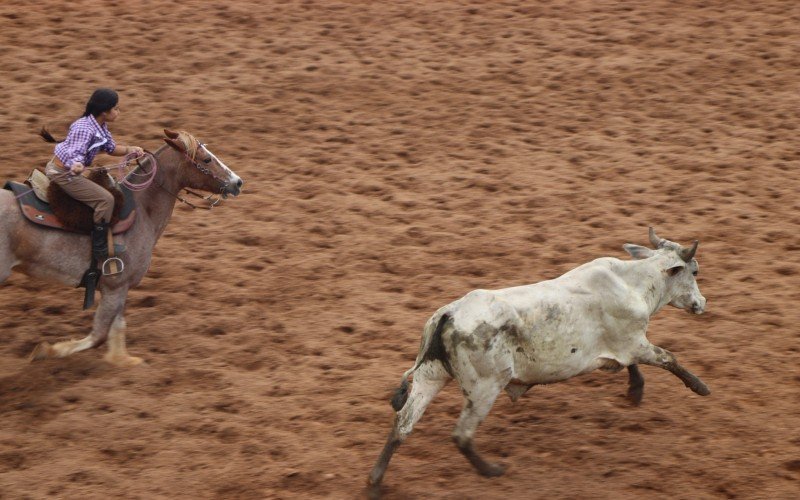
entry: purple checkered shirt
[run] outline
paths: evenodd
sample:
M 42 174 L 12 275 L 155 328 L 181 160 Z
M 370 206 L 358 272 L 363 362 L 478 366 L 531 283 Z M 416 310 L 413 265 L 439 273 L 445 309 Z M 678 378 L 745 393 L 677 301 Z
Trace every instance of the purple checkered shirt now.
M 74 162 L 79 162 L 89 167 L 100 149 L 110 153 L 115 150 L 116 145 L 106 124 L 100 126 L 93 115 L 80 118 L 71 124 L 67 137 L 64 141 L 56 145 L 54 153 L 61 161 L 65 167 L 70 168 Z

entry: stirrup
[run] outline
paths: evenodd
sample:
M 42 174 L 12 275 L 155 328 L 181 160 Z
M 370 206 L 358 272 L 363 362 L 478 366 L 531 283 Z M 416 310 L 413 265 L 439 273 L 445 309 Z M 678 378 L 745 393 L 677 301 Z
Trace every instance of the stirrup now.
M 122 273 L 124 270 L 124 262 L 118 257 L 108 257 L 103 263 L 101 267 L 103 276 L 110 276 Z
M 113 234 L 112 229 L 108 226 L 107 233 L 107 243 L 108 253 L 107 257 L 101 266 L 101 271 L 104 276 L 110 276 L 122 273 L 124 269 L 124 263 L 116 254 L 117 245 L 113 242 Z M 124 245 L 123 250 L 124 252 Z

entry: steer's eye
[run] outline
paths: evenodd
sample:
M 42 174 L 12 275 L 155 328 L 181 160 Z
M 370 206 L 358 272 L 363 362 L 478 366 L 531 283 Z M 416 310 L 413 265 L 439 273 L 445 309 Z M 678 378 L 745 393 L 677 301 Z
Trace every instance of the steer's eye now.
M 698 271 L 694 271 L 693 270 L 692 275 L 696 277 L 698 275 Z

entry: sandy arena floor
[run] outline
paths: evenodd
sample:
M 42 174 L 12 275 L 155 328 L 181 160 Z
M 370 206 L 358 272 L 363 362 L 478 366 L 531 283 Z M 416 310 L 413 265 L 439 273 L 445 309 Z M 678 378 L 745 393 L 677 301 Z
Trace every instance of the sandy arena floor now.
M 699 238 L 700 287 L 708 301 L 707 314 L 696 317 L 668 307 L 653 319 L 648 338 L 672 351 L 713 389 L 710 398 L 697 397 L 669 373 L 645 366 L 645 403 L 632 408 L 624 397 L 628 376 L 596 372 L 558 385 L 534 388 L 515 405 L 503 395 L 477 433 L 476 448 L 509 467 L 501 479 L 479 478 L 449 440 L 462 400 L 456 385 L 446 387 L 390 464 L 385 481 L 385 498 L 517 499 L 796 498 L 800 487 L 800 217 L 797 128 L 800 123 L 800 7 L 793 1 L 415 1 L 393 2 L 135 0 L 70 2 L 3 0 L 0 8 L 0 175 L 21 181 L 53 151 L 34 134 L 44 123 L 61 136 L 97 85 L 119 90 L 123 115 L 111 128 L 118 142 L 156 149 L 164 127 L 186 129 L 199 137 L 246 181 L 243 195 L 208 213 L 179 206 L 156 251 L 149 274 L 128 299 L 129 348 L 149 365 L 123 371 L 103 363 L 101 350 L 30 364 L 26 356 L 37 342 L 85 336 L 91 325 L 91 312 L 81 312 L 82 291 L 13 276 L 0 290 L 0 498 L 357 498 L 364 495 L 366 477 L 383 444 L 392 416 L 388 397 L 416 356 L 422 325 L 435 309 L 475 288 L 498 288 L 549 279 L 598 256 L 624 257 L 623 242 L 646 244 L 648 224 L 664 237 L 684 243 Z

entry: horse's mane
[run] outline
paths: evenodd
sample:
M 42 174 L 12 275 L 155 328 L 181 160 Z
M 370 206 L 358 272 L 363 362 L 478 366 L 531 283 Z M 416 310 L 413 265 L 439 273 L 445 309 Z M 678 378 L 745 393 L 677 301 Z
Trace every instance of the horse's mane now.
M 183 130 L 179 130 L 181 131 L 177 131 L 178 138 L 184 145 L 186 154 L 191 156 L 193 160 L 196 153 L 199 147 L 200 143 L 193 135 Z

